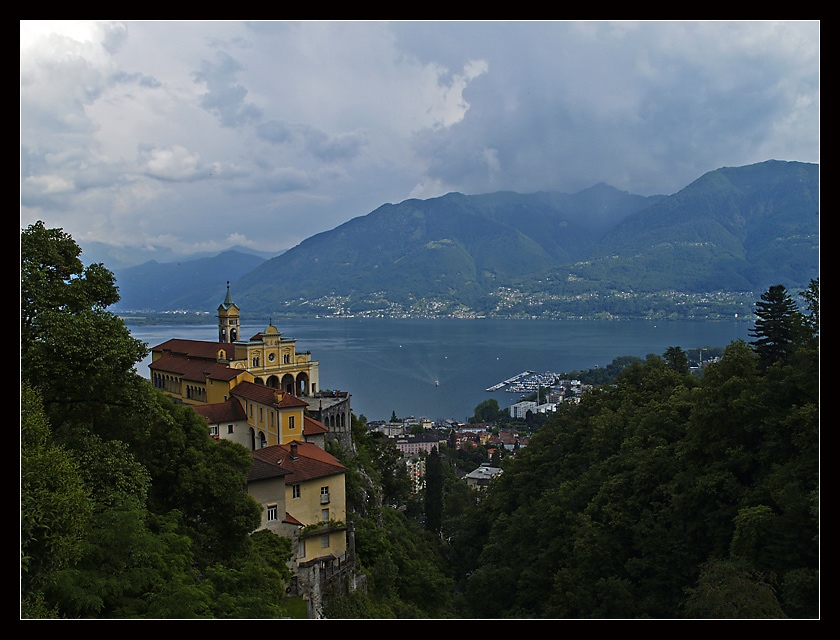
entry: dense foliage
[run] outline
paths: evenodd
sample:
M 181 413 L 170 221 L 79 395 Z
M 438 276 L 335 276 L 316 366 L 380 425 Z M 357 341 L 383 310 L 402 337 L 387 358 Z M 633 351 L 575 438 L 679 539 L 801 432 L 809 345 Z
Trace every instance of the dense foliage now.
M 470 617 L 626 618 L 631 617 L 813 617 L 818 615 L 818 320 L 816 303 L 807 318 L 789 308 L 767 310 L 776 320 L 758 326 L 756 344 L 733 341 L 719 361 L 708 365 L 701 379 L 687 374 L 680 358 L 651 356 L 624 369 L 613 385 L 601 386 L 548 422 L 506 467 L 466 526 L 453 538 L 451 555 L 476 558 L 473 564 L 460 570 L 460 614 Z M 758 347 L 768 331 L 778 332 L 779 321 L 788 325 L 786 348 L 766 354 Z M 816 302 L 819 292 L 815 282 L 805 297 Z
M 290 541 L 254 530 L 259 524 L 260 506 L 243 490 L 252 459 L 242 446 L 209 439 L 206 426 L 194 411 L 169 401 L 132 369 L 146 354 L 146 346 L 132 338 L 123 323 L 106 309 L 119 297 L 112 275 L 102 265 L 82 266 L 79 248 L 69 235 L 38 222 L 21 233 L 21 617 L 106 618 L 278 617 L 283 614 L 282 602 L 289 573 L 285 563 L 291 552 Z
M 349 468 L 347 476 L 348 519 L 353 523 L 358 571 L 366 576 L 365 588 L 349 594 L 329 594 L 324 609 L 327 618 L 445 618 L 454 616 L 452 595 L 454 588 L 440 545 L 440 531 L 444 520 L 451 517 L 452 509 L 443 508 L 432 531 L 420 524 L 426 508 L 423 495 L 415 493 L 393 441 L 374 431 L 367 431 L 365 416 L 353 416 L 352 424 L 355 453 L 335 452 Z M 453 486 L 453 477 L 446 472 L 452 469 L 439 462 L 439 492 L 444 493 L 444 485 Z

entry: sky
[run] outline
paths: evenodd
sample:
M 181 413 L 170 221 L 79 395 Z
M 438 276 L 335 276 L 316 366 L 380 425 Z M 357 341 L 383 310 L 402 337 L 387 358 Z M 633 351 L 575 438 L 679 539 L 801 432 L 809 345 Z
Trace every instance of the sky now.
M 385 204 L 458 192 L 472 194 L 504 190 L 577 192 L 602 182 L 637 195 L 673 194 L 710 170 L 776 159 L 819 163 L 820 21 L 743 22 L 387 21 L 195 21 L 21 21 L 20 30 L 21 229 L 39 220 L 70 233 L 79 244 L 102 242 L 122 248 L 181 255 L 220 251 L 234 245 L 277 253 Z

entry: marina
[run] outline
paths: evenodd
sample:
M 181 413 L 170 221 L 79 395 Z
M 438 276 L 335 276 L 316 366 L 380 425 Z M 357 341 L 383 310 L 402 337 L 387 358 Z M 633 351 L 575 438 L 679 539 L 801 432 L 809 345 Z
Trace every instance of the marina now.
M 486 389 L 487 392 L 494 392 L 500 390 L 509 385 L 510 385 L 524 377 L 530 375 L 534 373 L 533 371 L 526 370 L 504 381 L 497 384 Z
M 495 392 L 503 389 L 507 392 L 511 393 L 530 394 L 538 391 L 540 387 L 548 387 L 554 384 L 560 375 L 550 372 L 539 374 L 531 370 L 526 370 L 506 380 L 486 389 L 487 392 Z

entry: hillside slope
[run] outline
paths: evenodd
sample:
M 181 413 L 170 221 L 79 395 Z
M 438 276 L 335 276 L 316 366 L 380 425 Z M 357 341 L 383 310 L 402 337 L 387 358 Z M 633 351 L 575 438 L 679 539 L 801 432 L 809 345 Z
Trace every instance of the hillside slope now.
M 264 301 L 309 300 L 332 296 L 348 296 L 357 300 L 376 299 L 404 306 L 425 298 L 474 307 L 493 290 L 530 274 L 540 273 L 564 261 L 582 258 L 597 243 L 604 231 L 630 214 L 659 199 L 635 196 L 602 185 L 576 195 L 543 193 L 535 194 L 500 193 L 471 196 L 455 193 L 428 200 L 408 200 L 401 203 L 384 205 L 367 215 L 352 220 L 328 232 L 320 233 L 242 277 L 236 284 L 237 298 L 249 305 Z M 586 216 L 586 211 L 597 211 L 598 215 Z M 596 200 L 598 208 L 586 204 Z
M 557 316 L 626 312 L 628 305 L 615 301 L 648 294 L 734 292 L 750 300 L 773 284 L 802 289 L 819 274 L 819 165 L 773 160 L 743 167 L 726 167 L 707 173 L 673 195 L 641 197 L 601 184 L 575 194 L 501 192 L 469 196 L 457 192 L 426 200 L 412 199 L 382 207 L 310 238 L 282 254 L 266 261 L 234 252 L 191 263 L 147 264 L 117 273 L 123 299 L 121 308 L 167 310 L 181 308 L 211 311 L 224 294 L 224 281 L 230 281 L 239 305 L 256 315 L 359 313 L 438 313 L 466 310 L 476 314 Z M 633 314 L 649 315 L 646 306 Z

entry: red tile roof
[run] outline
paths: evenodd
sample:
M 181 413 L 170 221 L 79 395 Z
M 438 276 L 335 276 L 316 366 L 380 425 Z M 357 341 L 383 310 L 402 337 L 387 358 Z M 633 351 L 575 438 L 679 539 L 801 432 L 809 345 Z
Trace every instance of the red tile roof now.
M 285 444 L 268 446 L 251 452 L 252 457 L 283 468 L 289 471 L 285 478 L 286 484 L 296 484 L 303 481 L 345 473 L 347 469 L 332 456 L 315 444 L 297 441 Z M 296 456 L 293 456 L 293 451 L 296 447 Z
M 193 409 L 200 415 L 206 419 L 208 423 L 216 423 L 240 421 L 247 419 L 244 409 L 236 399 L 232 399 L 219 403 L 192 405 Z
M 304 524 L 292 516 L 287 512 L 286 513 L 284 521 L 285 522 L 290 524 L 297 525 L 302 527 L 305 525 Z
M 210 359 L 216 362 L 220 350 L 224 350 L 226 359 L 232 359 L 235 355 L 235 346 L 231 343 L 205 341 L 174 338 L 152 348 L 151 351 L 170 352 L 174 354 L 196 358 Z
M 232 380 L 244 371 L 233 369 L 223 364 L 170 353 L 166 353 L 149 365 L 150 370 L 176 374 L 183 379 L 203 383 L 207 378 L 226 381 Z
M 328 431 L 327 427 L 321 423 L 313 419 L 308 416 L 304 415 L 304 424 L 303 431 L 304 435 L 315 435 L 325 433 Z
M 247 478 L 248 482 L 251 482 L 285 476 L 290 472 L 277 464 L 273 464 L 255 457 L 254 456 L 252 467 L 248 474 Z
M 293 395 L 271 387 L 247 381 L 243 381 L 238 384 L 231 390 L 231 394 L 240 397 L 267 405 L 275 405 L 281 408 L 292 408 L 308 406 L 306 402 Z

